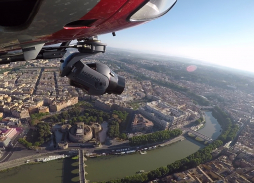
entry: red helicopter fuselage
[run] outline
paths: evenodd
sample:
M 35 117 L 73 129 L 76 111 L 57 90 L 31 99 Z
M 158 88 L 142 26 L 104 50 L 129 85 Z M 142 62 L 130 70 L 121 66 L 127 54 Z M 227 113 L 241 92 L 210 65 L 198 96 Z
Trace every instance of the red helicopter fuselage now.
M 0 52 L 6 52 L 19 49 L 27 44 L 45 43 L 47 45 L 69 41 L 70 40 L 79 39 L 112 32 L 138 25 L 144 23 L 143 21 L 133 22 L 128 20 L 129 16 L 137 9 L 144 4 L 147 0 L 102 0 L 98 1 L 76 0 L 71 1 L 67 0 L 31 0 L 31 5 L 22 3 L 22 0 L 14 0 L 12 1 L 6 1 L 0 2 Z M 25 18 L 23 14 L 29 11 L 31 12 Z M 11 14 L 10 11 L 14 11 Z

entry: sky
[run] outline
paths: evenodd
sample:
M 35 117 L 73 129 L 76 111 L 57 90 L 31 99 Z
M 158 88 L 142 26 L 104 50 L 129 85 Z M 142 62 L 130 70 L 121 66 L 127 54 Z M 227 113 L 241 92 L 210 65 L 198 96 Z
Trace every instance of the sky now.
M 216 64 L 243 70 L 254 72 L 254 0 L 178 0 L 175 6 L 165 15 L 148 23 L 116 32 L 115 38 L 110 34 L 102 35 L 98 38 L 111 47 L 138 50 L 161 54 L 196 59 Z

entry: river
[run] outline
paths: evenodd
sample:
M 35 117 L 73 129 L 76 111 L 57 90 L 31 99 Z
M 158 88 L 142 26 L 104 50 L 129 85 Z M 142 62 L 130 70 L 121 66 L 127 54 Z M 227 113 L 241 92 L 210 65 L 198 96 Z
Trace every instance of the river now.
M 193 140 L 186 140 L 161 148 L 149 151 L 146 155 L 137 154 L 118 156 L 109 156 L 91 159 L 90 157 L 86 163 L 87 167 L 86 168 L 86 172 L 89 172 L 85 179 L 92 181 L 99 181 L 115 179 L 134 174 L 138 171 L 141 170 L 149 171 L 168 164 L 172 163 L 177 160 L 185 157 L 199 150 L 202 146 L 197 142 Z
M 70 158 L 65 158 L 67 159 L 62 159 L 51 161 L 46 163 L 26 164 L 19 167 L 16 167 L 10 170 L 0 172 L 0 183 L 55 183 L 79 183 L 78 164 L 78 160 L 74 160 Z
M 141 170 L 149 171 L 168 164 L 185 157 L 195 152 L 204 146 L 199 143 L 189 138 L 188 139 L 168 146 L 150 151 L 145 155 L 136 154 L 119 156 L 109 156 L 91 159 L 86 160 L 86 171 L 88 174 L 85 179 L 92 181 L 99 181 L 115 179 L 134 174 L 138 171 Z M 64 160 L 66 162 L 63 167 L 63 160 L 55 160 L 51 162 L 31 165 L 26 165 L 15 168 L 7 172 L 0 172 L 0 183 L 21 182 L 31 183 L 35 182 L 40 183 L 45 182 L 49 183 L 72 182 L 78 182 L 78 174 L 77 165 L 66 160 Z M 212 115 L 211 112 L 205 112 L 206 122 L 205 126 L 199 132 L 215 140 L 220 134 L 220 126 L 217 121 Z
M 181 159 L 195 152 L 204 146 L 194 140 L 188 138 L 188 139 L 165 147 L 150 151 L 145 155 L 136 154 L 119 156 L 111 156 L 96 158 L 89 158 L 85 165 L 87 165 L 86 170 L 87 174 L 86 179 L 92 181 L 99 181 L 115 179 L 135 174 L 137 171 L 142 170 L 148 171 L 153 170 L 159 167 L 172 163 L 177 160 Z M 220 130 L 221 128 L 216 119 L 212 116 L 211 112 L 205 112 L 205 116 L 206 120 L 205 126 L 199 132 L 215 140 L 220 134 Z
M 0 172 L 0 182 L 3 183 L 19 183 L 17 182 L 24 183 L 35 183 L 33 182 L 40 183 L 56 183 L 61 182 L 62 173 L 63 165 L 63 160 L 56 160 L 51 162 L 45 163 L 35 164 L 29 165 L 25 165 L 11 169 L 11 170 L 4 172 Z
M 204 128 L 200 129 L 198 132 L 211 138 L 214 140 L 214 139 L 218 139 L 217 138 L 220 134 L 221 127 L 217 120 L 212 116 L 212 112 L 207 112 L 209 111 L 205 112 L 205 118 L 206 122 Z

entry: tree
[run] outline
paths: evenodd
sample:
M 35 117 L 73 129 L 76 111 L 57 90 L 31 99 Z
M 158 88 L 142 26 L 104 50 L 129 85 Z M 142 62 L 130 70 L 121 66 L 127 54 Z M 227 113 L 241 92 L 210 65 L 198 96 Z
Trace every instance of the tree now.
M 217 106 L 213 108 L 212 113 L 212 114 L 217 120 L 220 124 L 223 130 L 221 134 L 218 139 L 222 141 L 224 143 L 226 143 L 234 139 L 236 135 L 239 128 L 237 125 L 233 124 L 229 116 Z
M 195 124 L 198 125 L 202 123 L 202 121 L 203 120 L 199 119 L 195 121 Z
M 99 117 L 98 120 L 99 123 L 102 123 L 103 122 L 103 118 L 101 117 Z
M 77 122 L 78 121 L 76 117 L 73 117 L 73 122 Z
M 58 120 L 58 119 L 57 115 L 53 115 L 52 117 L 54 122 L 57 122 Z
M 50 140 L 51 134 L 50 127 L 48 123 L 39 123 L 36 125 L 37 129 L 37 133 L 38 139 L 41 145 L 42 144 Z
M 69 117 L 69 115 L 67 111 L 63 111 L 65 112 L 62 112 L 62 116 L 64 119 L 68 119 Z
M 64 124 L 65 120 L 63 119 L 61 119 L 62 124 Z
M 32 147 L 32 143 L 29 142 L 22 138 L 18 139 L 18 142 L 23 145 L 27 148 L 31 148 Z
M 152 133 L 148 134 L 139 136 L 135 136 L 129 139 L 129 141 L 130 145 L 134 146 L 139 145 L 143 145 L 149 143 L 162 142 L 164 140 L 168 140 L 168 139 L 176 137 L 182 134 L 182 131 L 178 129 L 175 129 L 170 131 L 168 130 L 159 131 Z
M 121 133 L 120 136 L 121 139 L 126 140 L 127 139 L 127 135 L 125 133 Z
M 80 116 L 78 116 L 77 119 L 79 122 L 83 121 L 83 118 Z
M 35 146 L 37 147 L 41 145 L 40 144 L 39 142 L 35 142 L 34 145 Z
M 169 169 L 166 167 L 160 167 L 159 170 L 162 176 L 164 176 L 168 174 L 169 173 Z

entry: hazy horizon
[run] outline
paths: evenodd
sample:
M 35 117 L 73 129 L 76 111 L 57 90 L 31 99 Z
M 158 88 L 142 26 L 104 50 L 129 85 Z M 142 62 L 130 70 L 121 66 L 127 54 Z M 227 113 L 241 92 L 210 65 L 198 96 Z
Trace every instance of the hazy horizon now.
M 254 17 L 254 1 L 250 0 L 240 1 L 232 1 L 228 0 L 222 1 L 218 0 L 210 1 L 205 1 L 195 0 L 191 1 L 185 0 L 178 0 L 175 6 L 165 15 L 157 19 L 145 24 L 116 32 L 116 38 L 110 34 L 102 35 L 99 37 L 102 42 L 107 43 L 108 46 L 129 49 L 152 52 L 157 52 L 161 54 L 165 54 L 170 56 L 181 57 L 199 60 L 205 62 L 245 71 L 254 72 L 254 25 L 253 21 Z
M 251 74 L 254 76 L 254 71 L 250 71 L 239 68 L 236 68 L 225 65 L 221 65 L 216 63 L 210 62 L 205 61 L 193 58 L 184 57 L 171 55 L 168 55 L 164 53 L 159 53 L 161 52 L 156 53 L 156 51 L 142 50 L 131 49 L 125 48 L 119 48 L 108 46 L 109 49 L 117 49 L 128 52 L 135 52 L 138 54 L 143 54 L 163 56 L 168 58 L 169 59 L 179 59 L 173 61 L 177 61 L 181 60 L 181 62 L 191 62 L 189 63 L 195 65 L 195 64 L 199 65 L 203 65 L 212 67 L 216 67 L 220 69 L 224 69 L 233 71 L 234 72 L 240 72 L 243 74 L 242 72 L 245 72 L 245 74 Z

